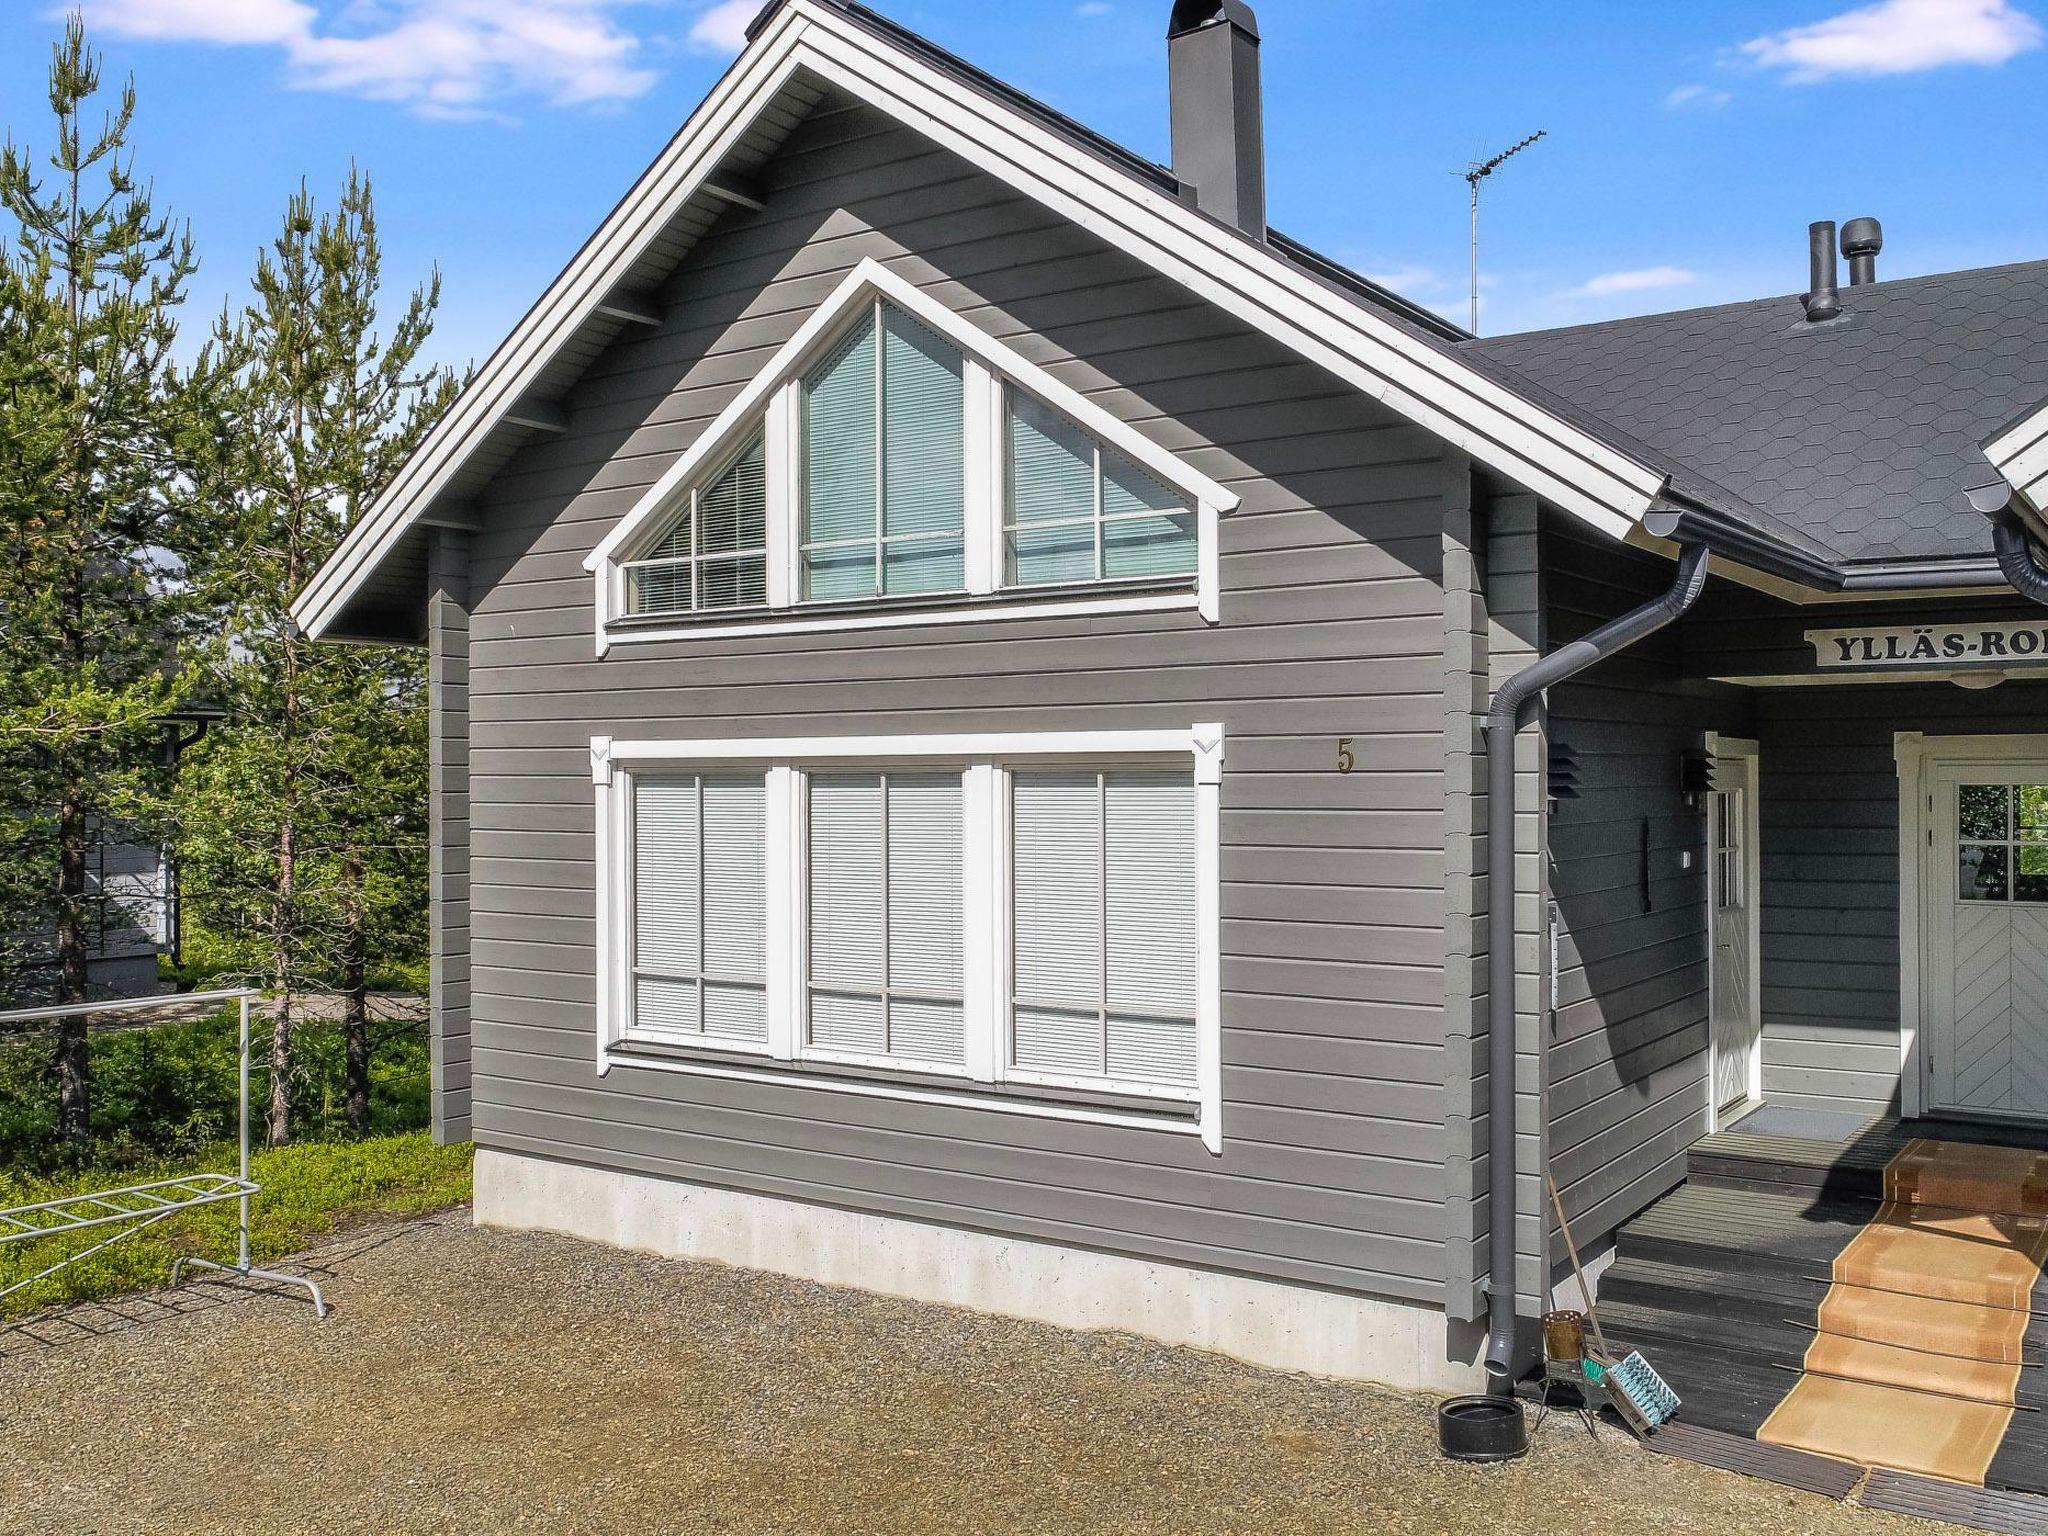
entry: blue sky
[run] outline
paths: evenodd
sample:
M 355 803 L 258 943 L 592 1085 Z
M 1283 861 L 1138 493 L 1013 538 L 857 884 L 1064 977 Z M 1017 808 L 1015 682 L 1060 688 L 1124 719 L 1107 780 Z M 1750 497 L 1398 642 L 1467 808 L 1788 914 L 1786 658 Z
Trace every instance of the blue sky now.
M 1886 224 L 1885 277 L 2048 256 L 2048 180 L 2039 163 L 2048 86 L 2048 0 L 1705 0 L 1683 5 L 1598 0 L 1260 0 L 1273 223 L 1462 320 L 1466 253 L 1464 166 L 1541 127 L 1550 135 L 1489 184 L 1486 209 L 1486 331 L 1542 327 L 1803 289 L 1807 221 L 1875 214 Z M 493 347 L 686 116 L 728 62 L 752 0 L 82 0 L 97 47 L 139 83 L 138 162 L 168 209 L 191 222 L 205 263 L 194 300 L 205 311 L 238 290 L 302 175 L 325 198 L 357 160 L 375 178 L 390 280 L 406 284 L 438 263 L 446 284 L 437 355 L 459 362 Z M 1141 152 L 1167 159 L 1163 0 L 872 0 L 889 15 Z M 13 0 L 0 7 L 0 120 L 19 143 L 49 144 L 43 75 L 63 6 Z

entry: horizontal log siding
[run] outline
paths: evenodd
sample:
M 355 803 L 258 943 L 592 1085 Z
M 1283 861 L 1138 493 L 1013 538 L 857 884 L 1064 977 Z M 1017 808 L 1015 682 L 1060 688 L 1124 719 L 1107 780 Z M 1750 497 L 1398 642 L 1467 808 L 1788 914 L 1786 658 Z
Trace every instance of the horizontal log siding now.
M 1681 1180 L 1685 1149 L 1706 1130 L 1708 993 L 1704 811 L 1679 791 L 1680 754 L 1700 747 L 1706 730 L 1746 736 L 1751 722 L 1743 692 L 1684 679 L 1682 631 L 1652 636 L 1550 694 L 1549 740 L 1570 750 L 1577 765 L 1579 796 L 1558 801 L 1550 813 L 1551 893 L 1556 915 L 1557 976 L 1547 1058 L 1551 1165 L 1580 1244 L 1594 1243 Z M 1561 646 L 1669 588 L 1675 568 L 1669 560 L 1610 545 L 1593 546 L 1559 525 L 1545 528 L 1544 596 L 1551 646 Z M 1649 828 L 1649 901 L 1643 899 L 1643 828 Z
M 1775 1103 L 1872 1115 L 1898 1111 L 1901 1068 L 1898 795 L 1894 732 L 1915 731 L 1940 735 L 2048 733 L 2048 683 L 2008 682 L 1986 693 L 1933 684 L 1757 689 L 1761 748 L 1763 1077 L 1766 1096 Z
M 728 217 L 666 286 L 667 324 L 613 345 L 566 401 L 571 431 L 518 453 L 483 494 L 470 655 L 476 1136 L 480 1144 L 934 1221 L 1435 1303 L 1444 1284 L 1444 601 L 1439 580 L 1445 467 L 1437 442 L 1087 235 L 864 109 L 826 105 L 766 170 L 767 209 Z M 593 1076 L 590 738 L 1184 726 L 1216 718 L 1229 730 L 1223 797 L 1224 1155 L 1212 1158 L 1193 1138 L 879 1101 L 790 1086 L 716 1082 L 623 1067 Z M 1244 497 L 1222 528 L 1223 624 L 1172 614 L 633 645 L 593 657 L 587 551 L 860 259 L 874 256 Z M 1336 774 L 1336 738 L 1353 737 L 1357 772 Z

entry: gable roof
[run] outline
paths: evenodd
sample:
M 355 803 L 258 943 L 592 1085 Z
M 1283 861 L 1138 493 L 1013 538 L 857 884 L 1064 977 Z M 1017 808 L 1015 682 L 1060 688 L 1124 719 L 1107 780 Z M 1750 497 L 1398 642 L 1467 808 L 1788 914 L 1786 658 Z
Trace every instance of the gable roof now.
M 688 122 L 491 357 L 298 599 L 293 616 L 311 636 L 395 635 L 402 625 L 364 625 L 344 617 L 352 603 L 383 590 L 405 606 L 423 582 L 422 528 L 474 522 L 465 502 L 532 434 L 559 426 L 558 398 L 623 328 L 649 318 L 644 292 L 674 268 L 728 205 L 753 201 L 747 180 L 826 91 L 836 88 L 862 100 L 1238 316 L 1492 469 L 1615 537 L 1635 528 L 1665 485 L 1669 473 L 1576 413 L 1558 410 L 1457 341 L 1462 333 L 1280 236 L 1259 241 L 1194 209 L 1170 174 L 1129 154 L 848 0 L 777 0 L 753 25 L 749 45 Z
M 2022 410 L 2048 400 L 2048 261 L 1845 287 L 1840 319 L 1808 324 L 1799 297 L 1785 297 L 1467 342 L 1464 348 L 1528 376 L 1643 443 L 1648 451 L 1678 466 L 1672 488 L 1767 529 L 1774 523 L 1822 549 L 1839 569 L 1880 562 L 1985 559 L 1990 535 L 1968 494 L 1996 478 L 1985 445 Z M 2048 409 L 2033 418 L 2032 455 L 2038 485 L 2048 491 Z M 2024 423 L 2007 434 L 2011 452 L 2024 459 L 2029 441 Z

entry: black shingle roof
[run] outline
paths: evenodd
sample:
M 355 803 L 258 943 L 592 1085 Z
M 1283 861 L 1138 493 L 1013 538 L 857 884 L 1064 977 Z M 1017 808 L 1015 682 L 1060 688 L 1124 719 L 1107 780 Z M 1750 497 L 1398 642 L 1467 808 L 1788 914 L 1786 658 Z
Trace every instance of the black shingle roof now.
M 1844 288 L 1844 317 L 1813 327 L 1796 295 L 1545 332 L 1483 339 L 1271 229 L 1266 246 L 1298 271 L 1377 313 L 1423 344 L 1453 355 L 1631 458 L 1668 475 L 1672 494 L 1745 525 L 1815 570 L 1896 561 L 1986 559 L 1987 525 L 1964 494 L 1995 477 L 1979 446 L 2016 418 L 2048 401 L 2048 261 Z M 1159 166 L 927 41 L 856 0 L 825 0 L 851 19 L 1040 123 L 1081 151 L 1193 204 L 1170 168 Z M 781 0 L 765 7 L 749 32 L 763 28 Z
M 1979 447 L 2002 426 L 2048 397 L 2048 260 L 1845 288 L 1843 317 L 1816 325 L 1805 322 L 1799 298 L 1787 297 L 1469 342 L 1464 349 L 1504 365 L 1632 436 L 1674 465 L 1674 490 L 1689 493 L 1688 474 L 1742 503 L 1810 537 L 1845 562 L 1982 557 L 1989 545 L 1986 524 L 1963 494 L 1995 478 Z

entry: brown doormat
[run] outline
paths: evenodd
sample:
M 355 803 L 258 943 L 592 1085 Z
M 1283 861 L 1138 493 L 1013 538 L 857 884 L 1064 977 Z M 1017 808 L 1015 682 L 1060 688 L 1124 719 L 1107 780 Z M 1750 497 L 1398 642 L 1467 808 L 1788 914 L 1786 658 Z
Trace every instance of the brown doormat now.
M 1806 1375 L 1758 1432 L 1758 1439 L 1817 1454 L 1980 1486 L 2011 1422 L 2013 1407 L 1951 1400 L 1908 1389 Z
M 1807 1374 L 1893 1386 L 2003 1406 L 2014 1404 L 2021 1366 L 1952 1356 L 1824 1333 L 1816 1339 L 1803 1358 Z
M 2048 1253 L 2048 1219 L 1887 1203 L 1833 1263 L 1835 1283 L 1998 1309 L 2025 1310 Z
M 1942 1142 L 1922 1138 L 1910 1142 L 1885 1170 L 1886 1201 L 2016 1215 L 2048 1216 L 2048 1153 L 2029 1149 Z
M 1817 1322 L 1823 1334 L 1961 1358 L 2016 1366 L 2020 1363 L 2028 1314 L 2007 1310 L 1835 1283 L 1822 1301 Z
M 1831 1287 L 1818 1312 L 1819 1334 L 1804 1356 L 1802 1378 L 1756 1433 L 1759 1440 L 1822 1455 L 1981 1486 L 2012 1422 L 2031 1293 L 2048 1258 L 2048 1217 L 2032 1213 L 2048 1193 L 2048 1155 L 1916 1139 L 1886 1169 L 1886 1203 L 1834 1262 Z

